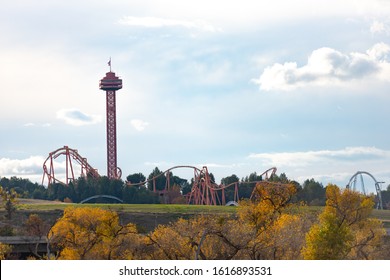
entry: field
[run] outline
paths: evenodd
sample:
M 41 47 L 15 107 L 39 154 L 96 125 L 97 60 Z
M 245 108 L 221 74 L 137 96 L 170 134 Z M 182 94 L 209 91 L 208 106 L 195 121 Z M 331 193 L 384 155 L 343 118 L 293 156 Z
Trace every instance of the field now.
M 25 199 L 20 201 L 17 207 L 20 210 L 48 211 L 53 210 L 63 210 L 67 207 L 98 207 L 119 212 L 136 213 L 167 213 L 190 214 L 203 214 L 221 213 L 232 214 L 236 212 L 236 207 L 232 206 L 217 206 L 195 205 L 167 204 L 79 204 L 55 202 L 38 201 Z
M 17 226 L 21 226 L 31 213 L 38 214 L 52 223 L 61 216 L 64 209 L 68 207 L 97 207 L 116 211 L 120 215 L 122 222 L 126 223 L 130 222 L 135 223 L 141 226 L 146 230 L 153 230 L 159 224 L 166 224 L 174 221 L 180 218 L 189 218 L 195 215 L 207 215 L 211 214 L 224 215 L 234 215 L 237 211 L 237 207 L 231 206 L 216 206 L 194 205 L 162 204 L 81 204 L 65 203 L 53 201 L 36 200 L 30 199 L 20 199 L 17 208 L 15 221 Z M 372 216 L 382 221 L 385 227 L 390 233 L 390 210 L 378 210 L 374 209 Z M 317 214 L 321 212 L 322 207 L 311 206 L 304 209 L 310 213 Z M 291 211 L 302 211 L 302 207 L 298 210 L 294 209 Z M 5 216 L 1 213 L 5 210 L 0 210 L 0 216 Z

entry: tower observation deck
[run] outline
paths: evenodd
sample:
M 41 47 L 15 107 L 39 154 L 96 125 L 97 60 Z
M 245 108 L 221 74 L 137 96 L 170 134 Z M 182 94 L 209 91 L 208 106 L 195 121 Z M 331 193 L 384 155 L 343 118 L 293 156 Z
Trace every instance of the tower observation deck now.
M 121 176 L 121 171 L 117 164 L 117 151 L 116 128 L 116 91 L 122 88 L 122 80 L 117 77 L 114 72 L 111 72 L 111 59 L 109 63 L 110 67 L 110 72 L 107 72 L 105 77 L 101 79 L 99 85 L 100 89 L 106 92 L 106 122 L 107 144 L 107 174 L 108 178 L 113 179 L 119 179 Z

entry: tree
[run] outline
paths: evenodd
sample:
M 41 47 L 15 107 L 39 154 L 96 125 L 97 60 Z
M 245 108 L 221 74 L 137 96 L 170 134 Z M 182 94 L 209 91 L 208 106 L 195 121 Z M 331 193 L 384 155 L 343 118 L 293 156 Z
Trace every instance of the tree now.
M 141 173 L 133 173 L 135 174 L 128 175 L 127 178 L 127 182 L 131 184 L 138 184 L 146 181 L 146 177 Z
M 289 209 L 295 205 L 291 202 L 296 192 L 296 187 L 294 183 L 285 184 L 269 182 L 264 181 L 257 184 L 252 195 L 254 201 L 241 201 L 238 209 L 239 223 L 251 237 L 246 247 L 246 254 L 248 259 L 297 259 L 301 258 L 300 251 L 304 243 L 305 232 L 308 230 L 309 221 L 304 214 L 293 214 L 294 212 L 301 213 L 306 213 L 303 211 L 290 211 Z
M 321 183 L 317 182 L 312 178 L 311 180 L 307 179 L 303 184 L 302 192 L 301 190 L 298 195 L 299 199 L 305 201 L 307 204 L 312 205 L 321 205 L 321 206 L 325 205 L 325 189 Z
M 135 225 L 131 224 L 124 226 L 120 225 L 117 213 L 102 209 L 89 207 L 81 208 L 73 208 L 69 207 L 64 210 L 64 214 L 51 229 L 49 233 L 49 238 L 51 242 L 57 244 L 59 251 L 58 259 L 130 259 L 134 258 L 137 247 L 140 244 Z
M 12 246 L 11 246 L 7 244 L 0 243 L 0 260 L 5 260 L 7 255 L 11 253 L 12 251 Z
M 384 209 L 390 209 L 390 185 L 389 185 L 386 190 L 382 190 L 381 193 L 382 201 Z
M 9 190 L 7 190 L 3 189 L 0 185 L 0 195 L 2 199 L 2 204 L 6 211 L 5 217 L 9 220 L 13 219 L 12 218 L 12 214 L 16 211 L 16 209 L 15 205 L 17 201 L 16 200 L 18 195 L 17 194 L 13 189 Z
M 169 190 L 164 193 L 164 203 L 171 204 L 186 204 L 186 200 L 184 196 L 182 194 L 180 185 L 176 184 L 174 184 Z
M 319 217 L 319 223 L 313 225 L 306 237 L 306 245 L 303 249 L 302 252 L 305 259 L 368 259 L 375 258 L 376 251 L 382 244 L 385 231 L 379 220 L 370 218 L 374 204 L 374 200 L 373 196 L 365 196 L 349 189 L 340 190 L 336 185 L 328 185 L 326 189 L 326 205 Z
M 246 199 L 250 198 L 251 195 L 254 188 L 256 184 L 256 182 L 262 181 L 262 176 L 256 174 L 258 173 L 254 172 L 247 176 L 241 180 L 239 187 L 239 198 L 242 199 Z
M 39 259 L 43 259 L 47 258 L 50 253 L 49 251 L 46 256 L 40 255 L 39 256 L 38 249 L 39 245 L 42 239 L 44 239 L 47 235 L 50 229 L 50 225 L 49 225 L 42 220 L 37 214 L 30 214 L 29 218 L 28 218 L 24 224 L 24 228 L 27 236 L 33 236 L 37 238 L 37 240 L 36 245 L 35 243 L 33 247 L 30 247 L 30 250 L 34 256 L 35 257 Z
M 166 186 L 166 177 L 163 173 L 163 172 L 158 169 L 158 167 L 157 167 L 149 174 L 148 179 L 152 181 L 148 182 L 147 186 L 149 190 L 154 191 L 154 190 L 159 191 L 164 190 Z
M 180 219 L 175 223 L 168 225 L 161 225 L 154 231 L 148 235 L 149 243 L 153 249 L 149 252 L 148 258 L 155 259 L 187 260 L 194 259 L 214 260 L 221 259 L 230 259 L 239 258 L 239 252 L 247 245 L 247 238 L 242 234 L 244 231 L 242 226 L 238 224 L 238 220 L 229 219 L 225 217 L 207 216 L 199 216 L 188 220 Z

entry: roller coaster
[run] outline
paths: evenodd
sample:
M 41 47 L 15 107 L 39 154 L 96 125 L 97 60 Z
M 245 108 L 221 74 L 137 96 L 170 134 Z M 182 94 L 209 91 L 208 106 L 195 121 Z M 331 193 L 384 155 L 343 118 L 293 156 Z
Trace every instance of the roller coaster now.
M 171 171 L 175 169 L 192 169 L 194 174 L 192 188 L 190 192 L 185 195 L 188 204 L 203 205 L 224 205 L 228 204 L 231 205 L 237 203 L 239 200 L 238 187 L 240 182 L 234 182 L 228 185 L 218 184 L 213 182 L 209 172 L 207 166 L 203 166 L 202 169 L 194 166 L 174 166 L 146 181 L 133 184 L 131 182 L 127 182 L 127 186 L 137 186 L 151 184 L 154 192 L 160 193 L 162 195 L 168 192 L 172 189 L 170 177 L 172 173 Z M 277 170 L 275 166 L 261 173 L 260 177 L 266 181 L 274 175 Z M 156 189 L 156 180 L 161 177 L 165 175 L 166 181 L 165 188 L 160 191 Z M 225 190 L 229 189 L 231 188 L 234 190 L 233 195 L 233 200 L 227 203 Z M 255 184 L 263 181 L 252 181 L 248 184 Z
M 218 184 L 214 183 L 206 166 L 201 167 L 181 165 L 172 167 L 149 179 L 139 183 L 125 182 L 128 187 L 152 185 L 152 191 L 162 196 L 171 191 L 173 187 L 171 182 L 172 170 L 179 169 L 189 169 L 193 171 L 192 187 L 190 192 L 184 196 L 188 204 L 203 205 L 236 205 L 239 200 L 239 196 L 238 192 L 239 182 L 234 182 L 228 185 Z M 87 161 L 87 159 L 81 156 L 76 149 L 71 149 L 67 145 L 50 153 L 43 165 L 43 173 L 42 184 L 61 183 L 59 184 L 67 185 L 79 177 L 84 176 L 92 176 L 96 178 L 100 177 L 98 171 L 91 166 Z M 272 167 L 261 174 L 262 181 L 257 181 L 245 182 L 248 184 L 256 184 L 264 181 L 268 181 L 277 171 L 276 167 Z M 157 180 L 161 177 L 165 177 L 165 185 L 162 190 L 158 190 L 156 186 Z M 233 200 L 226 202 L 226 189 L 233 189 Z M 66 160 L 59 162 L 59 156 L 64 156 Z
M 346 187 L 346 188 L 351 189 L 355 191 L 359 191 L 366 195 L 368 194 L 368 190 L 363 177 L 367 177 L 371 178 L 374 183 L 375 190 L 377 203 L 376 204 L 377 209 L 383 209 L 383 205 L 381 192 L 381 188 L 380 184 L 385 183 L 383 182 L 378 182 L 374 176 L 370 173 L 365 171 L 357 171 L 350 179 Z
M 47 180 L 47 185 L 54 183 L 59 183 L 64 185 L 68 185 L 72 181 L 79 177 L 89 175 L 99 179 L 100 176 L 97 170 L 92 167 L 87 161 L 87 159 L 81 156 L 76 149 L 72 149 L 65 145 L 64 147 L 57 149 L 54 151 L 49 153 L 49 155 L 46 159 L 43 164 L 43 173 L 42 184 L 43 186 Z M 65 161 L 61 162 L 57 160 L 61 156 L 65 156 Z

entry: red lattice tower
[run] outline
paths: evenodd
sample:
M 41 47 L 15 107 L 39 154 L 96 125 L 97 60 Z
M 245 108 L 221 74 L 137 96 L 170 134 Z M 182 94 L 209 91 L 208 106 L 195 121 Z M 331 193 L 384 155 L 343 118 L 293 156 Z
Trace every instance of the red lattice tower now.
M 109 63 L 110 68 L 110 72 L 107 72 L 105 77 L 100 80 L 100 89 L 106 91 L 106 121 L 107 143 L 107 176 L 111 179 L 119 179 L 121 176 L 121 171 L 117 164 L 117 150 L 116 127 L 116 91 L 122 88 L 122 80 L 117 77 L 114 72 L 111 71 L 111 59 Z

